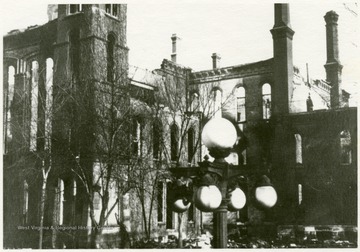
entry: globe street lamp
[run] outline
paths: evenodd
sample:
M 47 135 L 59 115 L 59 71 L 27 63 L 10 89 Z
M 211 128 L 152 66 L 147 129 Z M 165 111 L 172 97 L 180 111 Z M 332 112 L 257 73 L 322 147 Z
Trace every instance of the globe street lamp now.
M 234 125 L 226 119 L 222 118 L 213 118 L 204 127 L 201 135 L 202 141 L 208 149 L 210 155 L 215 158 L 213 162 L 209 162 L 208 159 L 199 163 L 199 167 L 184 167 L 172 168 L 171 171 L 175 176 L 180 177 L 197 178 L 198 182 L 198 187 L 193 198 L 193 202 L 198 209 L 204 212 L 214 212 L 214 248 L 227 248 L 227 214 L 228 210 L 235 211 L 242 209 L 246 203 L 246 197 L 244 192 L 237 186 L 233 186 L 240 176 L 260 173 L 259 171 L 251 170 L 244 166 L 238 166 L 229 164 L 224 160 L 230 153 L 237 139 L 237 134 Z M 255 197 L 259 204 L 266 208 L 272 208 L 276 203 L 277 199 L 277 195 L 275 190 L 270 183 L 269 179 L 266 175 L 262 175 L 255 191 Z M 184 212 L 189 208 L 190 204 L 189 200 L 184 200 L 177 199 L 173 205 L 173 211 L 178 212 Z

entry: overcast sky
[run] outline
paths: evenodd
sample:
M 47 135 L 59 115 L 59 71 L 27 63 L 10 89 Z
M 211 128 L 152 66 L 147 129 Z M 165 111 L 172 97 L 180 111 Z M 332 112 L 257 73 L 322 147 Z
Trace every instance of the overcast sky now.
M 178 46 L 178 63 L 196 70 L 211 69 L 211 54 L 215 52 L 221 55 L 221 67 L 253 62 L 273 57 L 273 45 L 270 30 L 274 23 L 274 11 L 273 2 L 267 1 L 192 1 L 188 0 L 178 1 L 163 1 L 157 0 L 142 4 L 138 1 L 128 1 L 128 26 L 127 33 L 130 64 L 151 70 L 160 67 L 163 58 L 170 59 L 171 49 L 171 34 L 176 33 L 181 39 Z M 343 66 L 343 83 L 360 82 L 360 59 L 359 48 L 360 44 L 359 25 L 359 6 L 354 3 L 343 4 L 337 1 L 291 1 L 290 5 L 291 25 L 295 33 L 293 41 L 293 48 L 294 64 L 298 66 L 305 77 L 306 63 L 309 63 L 310 78 L 325 78 L 326 47 L 325 26 L 324 16 L 327 11 L 334 10 L 339 14 L 339 27 L 340 59 Z M 13 29 L 23 28 L 36 24 L 43 24 L 47 22 L 47 1 L 12 1 L 7 0 L 2 5 L 0 18 L 3 34 Z

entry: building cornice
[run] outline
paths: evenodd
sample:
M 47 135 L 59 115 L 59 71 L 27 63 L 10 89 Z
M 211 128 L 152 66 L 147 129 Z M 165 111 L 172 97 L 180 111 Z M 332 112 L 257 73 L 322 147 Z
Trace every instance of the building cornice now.
M 193 72 L 190 77 L 192 84 L 197 84 L 202 83 L 219 81 L 227 79 L 240 78 L 258 75 L 263 74 L 271 74 L 273 71 L 273 59 L 268 59 L 268 60 L 252 63 L 227 67 L 208 70 L 196 72 Z

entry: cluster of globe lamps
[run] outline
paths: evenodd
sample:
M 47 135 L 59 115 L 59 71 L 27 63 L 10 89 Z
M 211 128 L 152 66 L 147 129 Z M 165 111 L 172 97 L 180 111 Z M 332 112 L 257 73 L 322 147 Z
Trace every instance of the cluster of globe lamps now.
M 234 188 L 227 188 L 228 186 L 227 180 L 235 178 L 227 178 L 226 176 L 228 172 L 223 171 L 224 176 L 221 176 L 222 183 L 221 185 L 214 183 L 203 183 L 198 186 L 191 200 L 184 197 L 176 199 L 172 206 L 172 210 L 179 213 L 184 212 L 191 206 L 192 201 L 198 209 L 203 212 L 216 212 L 220 206 L 225 207 L 226 211 L 238 211 L 246 205 L 246 194 L 237 186 Z M 237 141 L 237 133 L 233 124 L 228 120 L 224 118 L 213 118 L 204 126 L 201 137 L 204 144 L 208 149 L 211 156 L 215 158 L 212 164 L 213 166 L 226 167 L 227 163 L 224 158 L 226 158 Z M 259 183 L 255 189 L 255 198 L 258 204 L 264 208 L 271 208 L 277 203 L 277 194 L 267 177 L 263 175 L 262 183 Z M 208 176 L 206 174 L 202 176 Z

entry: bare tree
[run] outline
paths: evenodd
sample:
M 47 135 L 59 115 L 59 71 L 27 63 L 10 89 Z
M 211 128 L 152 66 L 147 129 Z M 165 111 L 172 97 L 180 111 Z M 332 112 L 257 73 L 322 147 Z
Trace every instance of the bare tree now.
M 151 84 L 156 86 L 156 91 L 152 99 L 152 103 L 144 105 L 139 105 L 145 113 L 142 116 L 146 123 L 152 130 L 145 131 L 144 138 L 148 139 L 147 147 L 142 153 L 142 163 L 138 165 L 138 169 L 133 170 L 133 177 L 137 178 L 134 189 L 141 205 L 144 226 L 146 237 L 150 239 L 152 223 L 152 212 L 156 202 L 157 190 L 157 183 L 167 181 L 176 181 L 169 171 L 171 167 L 188 166 L 196 165 L 195 161 L 201 161 L 201 141 L 200 134 L 203 123 L 216 113 L 221 113 L 221 109 L 230 101 L 232 94 L 227 97 L 223 97 L 219 104 L 215 104 L 215 92 L 213 92 L 216 82 L 210 85 L 202 86 L 202 90 L 196 89 L 189 84 L 190 70 L 179 66 L 175 66 L 175 71 L 170 72 L 163 68 L 152 72 L 156 76 Z M 181 232 L 184 215 L 180 214 L 178 220 L 179 242 L 179 247 L 182 247 L 182 236 Z M 210 97 L 199 97 L 199 93 L 204 94 L 208 93 Z M 173 207 L 169 204 L 168 208 Z M 170 62 L 167 64 L 174 64 Z
M 14 90 L 14 97 L 8 112 L 11 117 L 8 132 L 11 140 L 8 144 L 8 155 L 12 157 L 13 162 L 5 169 L 9 170 L 17 167 L 17 176 L 26 181 L 24 187 L 31 186 L 37 188 L 37 183 L 41 184 L 40 188 L 39 211 L 39 237 L 38 246 L 41 250 L 43 243 L 44 218 L 47 195 L 49 174 L 54 173 L 52 167 L 52 121 L 57 111 L 54 105 L 56 103 L 58 108 L 62 106 L 67 102 L 63 97 L 53 97 L 53 73 L 52 69 L 54 64 L 52 59 L 48 58 L 44 64 L 39 65 L 37 61 L 29 62 L 27 71 L 24 80 L 28 89 L 21 89 L 18 85 Z M 27 224 L 28 199 L 23 198 L 23 213 L 24 211 L 23 223 Z

